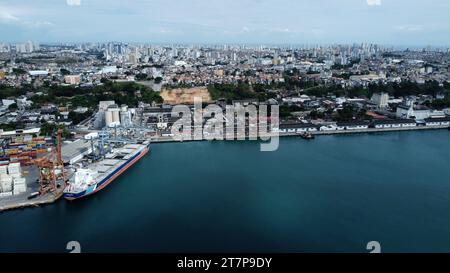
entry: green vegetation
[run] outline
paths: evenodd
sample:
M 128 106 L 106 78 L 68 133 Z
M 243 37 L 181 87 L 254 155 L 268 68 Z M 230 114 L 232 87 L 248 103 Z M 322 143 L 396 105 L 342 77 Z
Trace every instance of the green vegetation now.
M 149 103 L 149 104 L 153 102 L 159 103 L 163 103 L 163 99 L 162 98 L 159 94 L 159 93 L 147 90 L 142 93 L 142 101 L 145 103 Z
M 12 111 L 16 111 L 18 108 L 17 104 L 15 103 L 12 104 L 8 106 L 8 110 Z
M 450 96 L 447 96 L 447 97 L 443 99 L 435 100 L 431 103 L 428 105 L 435 109 L 439 109 L 441 110 L 445 108 L 450 108 Z
M 17 88 L 6 86 L 4 86 L 0 85 L 0 99 L 6 99 L 10 97 L 17 97 L 26 93 L 27 87 Z
M 321 119 L 325 117 L 325 114 L 322 112 L 316 111 L 318 110 L 315 110 L 311 111 L 309 115 L 311 119 Z
M 338 115 L 336 118 L 337 121 L 346 122 L 346 121 L 361 120 L 366 120 L 370 117 L 366 115 L 366 110 L 357 108 L 357 107 L 351 104 L 345 104 L 343 108 L 344 109 L 338 110 Z
M 333 85 L 327 86 L 317 85 L 303 89 L 307 95 L 319 97 L 325 97 L 329 95 L 344 96 L 352 98 L 357 97 L 363 97 L 370 98 L 374 93 L 385 92 L 394 97 L 403 97 L 413 95 L 427 95 L 436 96 L 437 94 L 450 92 L 450 85 L 444 83 L 444 86 L 440 86 L 438 82 L 434 81 L 428 81 L 424 84 L 420 84 L 413 82 L 392 83 L 384 84 L 372 84 L 367 88 L 359 87 L 343 88 L 339 85 Z
M 125 104 L 135 108 L 140 100 L 149 103 L 155 102 L 162 104 L 163 100 L 159 95 L 150 88 L 133 82 L 117 83 L 107 80 L 103 80 L 104 85 L 91 88 L 79 88 L 72 86 L 56 86 L 44 87 L 40 89 L 46 95 L 40 96 L 35 96 L 31 99 L 35 104 L 52 103 L 59 105 L 64 105 L 69 104 L 74 108 L 79 106 L 93 108 L 97 106 L 99 101 L 108 100 L 115 100 L 117 104 Z M 141 98 L 138 95 L 140 94 Z
M 441 87 L 437 81 L 428 81 L 424 84 L 419 84 L 415 82 L 390 83 L 383 85 L 384 84 L 374 85 L 370 85 L 369 90 L 371 94 L 379 92 L 386 92 L 393 96 L 398 97 L 413 95 L 430 95 L 435 96 L 440 93 L 449 92 L 450 90 L 450 86 L 447 84 Z
M 61 67 L 60 72 L 63 76 L 70 75 L 71 73 L 69 70 L 62 68 Z
M 208 90 L 213 100 L 224 99 L 229 103 L 230 103 L 234 100 L 252 99 L 256 99 L 260 101 L 264 101 L 268 99 L 273 97 L 273 95 L 266 92 L 266 89 L 264 85 L 256 85 L 252 86 L 246 83 L 240 83 L 236 84 L 216 84 L 208 86 Z
M 135 74 L 135 78 L 137 81 L 141 81 L 150 80 L 149 76 L 148 75 L 144 73 L 141 73 L 136 75 Z
M 13 123 L 4 123 L 0 124 L 0 129 L 4 131 L 12 131 L 18 129 L 23 129 L 24 127 L 25 126 L 21 123 L 11 122 Z
M 16 75 L 23 75 L 27 73 L 24 69 L 18 68 L 13 68 L 13 73 Z
M 56 133 L 58 129 L 62 129 L 62 137 L 65 138 L 70 137 L 71 135 L 70 131 L 67 129 L 65 125 L 59 125 L 51 123 L 45 122 L 44 121 L 41 125 L 41 130 L 40 134 L 43 136 L 54 136 Z
M 156 84 L 160 84 L 162 82 L 163 78 L 161 77 L 157 77 L 154 79 L 154 83 Z
M 69 111 L 69 116 L 68 116 L 71 121 L 72 121 L 74 125 L 77 125 L 91 116 L 92 116 L 93 112 L 92 111 L 88 111 L 84 113 L 80 113 L 72 111 L 70 113 Z
M 291 117 L 293 112 L 298 112 L 306 110 L 301 107 L 296 105 L 287 106 L 289 105 L 281 105 L 279 108 L 279 113 L 281 118 L 284 118 Z

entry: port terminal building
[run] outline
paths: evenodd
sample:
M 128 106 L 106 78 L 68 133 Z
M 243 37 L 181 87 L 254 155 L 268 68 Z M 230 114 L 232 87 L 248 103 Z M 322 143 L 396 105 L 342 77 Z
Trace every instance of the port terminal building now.
M 72 142 L 65 142 L 62 146 L 62 158 L 64 162 L 64 164 L 68 164 L 70 165 L 75 163 L 81 160 L 84 156 L 92 153 L 92 146 L 90 140 L 80 139 Z

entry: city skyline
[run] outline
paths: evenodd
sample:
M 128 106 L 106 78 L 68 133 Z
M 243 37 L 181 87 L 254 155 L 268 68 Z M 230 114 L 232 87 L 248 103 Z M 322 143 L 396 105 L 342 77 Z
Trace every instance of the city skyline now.
M 253 0 L 225 2 L 200 0 L 192 1 L 135 1 L 128 3 L 121 1 L 52 0 L 48 1 L 17 1 L 1 0 L 0 5 L 0 35 L 4 42 L 17 42 L 31 40 L 42 42 L 66 42 L 70 43 L 91 42 L 123 41 L 153 43 L 214 44 L 218 43 L 237 44 L 329 44 L 373 43 L 396 46 L 439 46 L 444 47 L 450 45 L 450 37 L 442 34 L 450 32 L 450 20 L 446 14 L 450 7 L 450 2 L 441 0 L 423 1 L 390 0 L 300 1 L 293 3 L 287 1 Z

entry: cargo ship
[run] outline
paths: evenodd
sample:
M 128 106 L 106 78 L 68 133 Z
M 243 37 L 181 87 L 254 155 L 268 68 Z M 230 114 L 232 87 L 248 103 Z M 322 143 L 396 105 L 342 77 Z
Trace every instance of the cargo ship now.
M 137 162 L 149 152 L 150 146 L 149 142 L 144 142 L 141 144 L 126 144 L 122 147 L 118 148 L 113 148 L 110 152 L 106 153 L 102 159 L 82 168 L 77 169 L 69 181 L 64 191 L 64 198 L 68 200 L 73 200 L 85 197 L 96 193 L 104 188 Z

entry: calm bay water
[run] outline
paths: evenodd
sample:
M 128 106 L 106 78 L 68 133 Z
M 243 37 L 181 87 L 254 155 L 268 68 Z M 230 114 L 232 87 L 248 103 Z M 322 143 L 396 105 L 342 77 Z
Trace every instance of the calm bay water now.
M 278 152 L 260 153 L 258 142 L 212 142 L 157 144 L 152 146 L 152 152 L 104 190 L 86 199 L 69 203 L 63 200 L 53 205 L 37 208 L 0 213 L 0 252 L 67 252 L 65 248 L 68 241 L 80 241 L 83 252 L 345 252 L 367 252 L 366 245 L 369 241 L 380 241 L 383 252 L 450 251 L 450 131 L 411 132 L 344 136 L 321 136 L 310 142 L 296 138 L 282 139 Z

